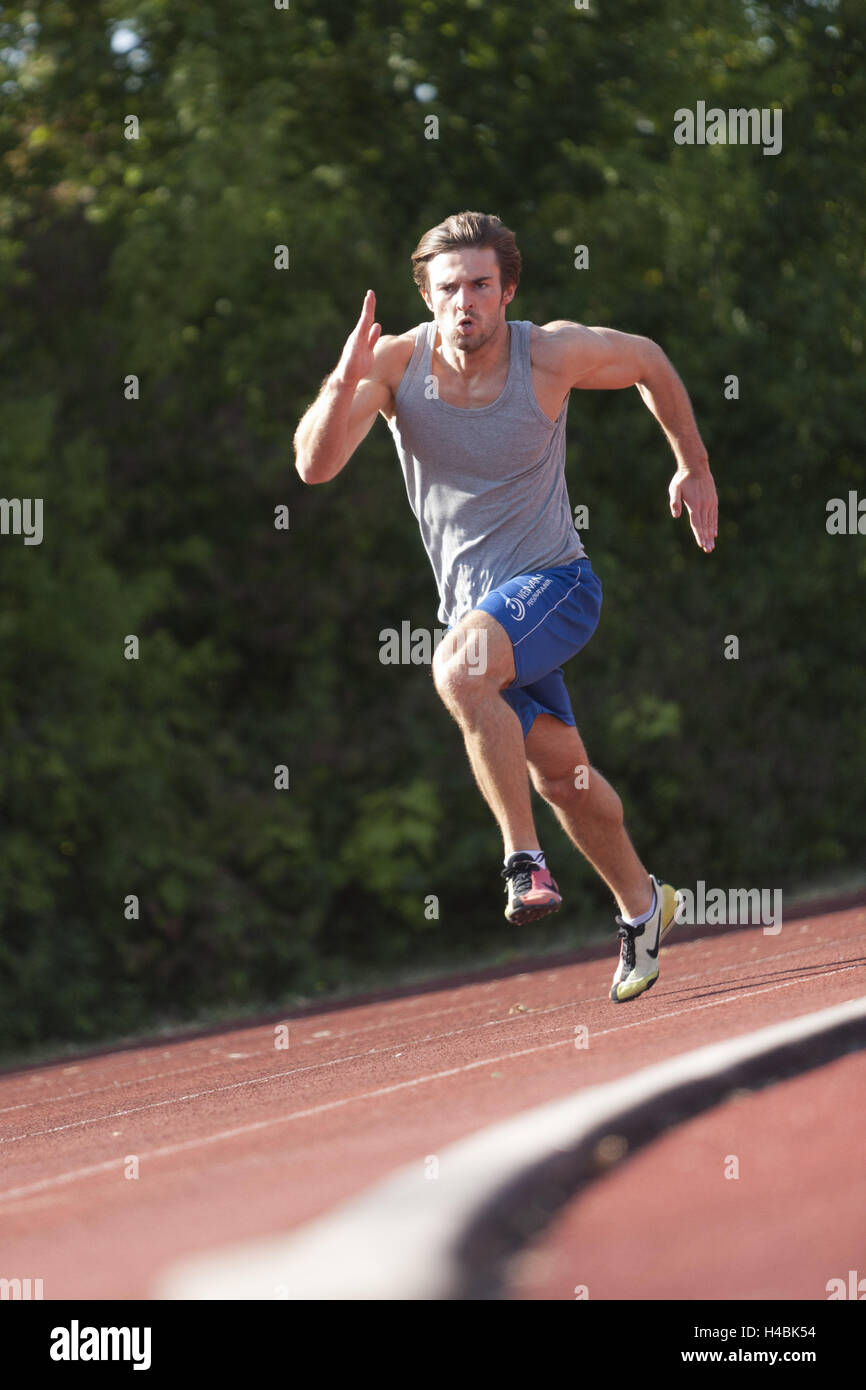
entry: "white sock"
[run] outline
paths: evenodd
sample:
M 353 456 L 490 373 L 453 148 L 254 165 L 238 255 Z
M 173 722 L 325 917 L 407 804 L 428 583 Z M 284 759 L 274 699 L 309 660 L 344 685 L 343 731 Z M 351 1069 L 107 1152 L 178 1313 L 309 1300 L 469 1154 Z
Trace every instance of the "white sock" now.
M 540 868 L 546 868 L 546 861 L 544 853 L 540 850 L 515 851 L 512 855 L 508 856 L 503 860 L 506 867 L 510 861 L 515 855 L 528 856 L 535 860 Z
M 657 903 L 657 898 L 655 888 L 653 888 L 653 899 L 650 908 L 643 914 L 636 918 L 623 917 L 623 920 L 630 925 L 635 926 L 643 924 L 652 916 L 656 909 Z

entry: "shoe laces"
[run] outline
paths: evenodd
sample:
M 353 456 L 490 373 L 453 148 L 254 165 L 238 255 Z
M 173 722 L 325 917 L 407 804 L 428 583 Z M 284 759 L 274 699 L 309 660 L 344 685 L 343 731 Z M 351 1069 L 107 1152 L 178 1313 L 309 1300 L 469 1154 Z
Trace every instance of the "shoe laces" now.
M 501 877 L 509 881 L 513 880 L 515 893 L 521 894 L 530 892 L 532 888 L 532 872 L 539 867 L 533 860 L 521 859 L 503 868 L 501 872 Z
M 618 935 L 621 940 L 621 951 L 624 970 L 627 974 L 635 965 L 635 928 L 624 922 L 621 917 L 615 918 L 619 924 Z

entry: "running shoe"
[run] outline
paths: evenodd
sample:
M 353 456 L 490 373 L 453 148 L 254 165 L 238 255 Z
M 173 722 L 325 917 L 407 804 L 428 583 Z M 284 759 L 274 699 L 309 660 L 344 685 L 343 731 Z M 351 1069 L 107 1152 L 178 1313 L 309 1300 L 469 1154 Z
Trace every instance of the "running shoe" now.
M 529 856 L 517 853 L 510 857 L 501 874 L 506 881 L 505 891 L 508 899 L 504 914 L 509 922 L 518 925 L 539 919 L 557 910 L 563 902 L 556 884 L 547 868 L 542 868 Z
M 674 925 L 679 896 L 672 886 L 650 875 L 656 894 L 656 907 L 651 917 L 639 926 L 631 926 L 617 915 L 618 935 L 621 940 L 620 956 L 610 992 L 612 1002 L 627 1002 L 652 987 L 659 975 L 658 957 L 661 943 Z

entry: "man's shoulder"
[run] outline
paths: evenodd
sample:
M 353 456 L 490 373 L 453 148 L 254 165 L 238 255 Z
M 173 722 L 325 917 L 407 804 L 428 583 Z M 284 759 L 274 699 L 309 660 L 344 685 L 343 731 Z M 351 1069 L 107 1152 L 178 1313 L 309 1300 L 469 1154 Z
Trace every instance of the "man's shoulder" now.
M 394 393 L 399 386 L 400 380 L 412 356 L 416 342 L 417 326 L 399 334 L 381 335 L 374 348 L 374 374 L 377 379 L 384 381 L 390 386 Z
M 584 359 L 588 350 L 592 348 L 597 336 L 596 330 L 576 321 L 554 320 L 542 325 L 531 325 L 530 340 L 530 350 L 532 366 L 543 372 L 565 376 L 570 380 L 575 370 Z
M 390 420 L 394 414 L 396 396 L 402 379 L 411 359 L 415 347 L 419 325 L 400 334 L 380 336 L 374 347 L 374 363 L 369 377 L 377 383 L 380 391 L 383 386 L 388 389 L 379 408 L 385 419 Z
M 575 321 L 561 320 L 554 320 L 542 325 L 530 323 L 530 342 L 533 352 L 546 353 L 554 355 L 580 341 L 589 331 L 586 326 Z

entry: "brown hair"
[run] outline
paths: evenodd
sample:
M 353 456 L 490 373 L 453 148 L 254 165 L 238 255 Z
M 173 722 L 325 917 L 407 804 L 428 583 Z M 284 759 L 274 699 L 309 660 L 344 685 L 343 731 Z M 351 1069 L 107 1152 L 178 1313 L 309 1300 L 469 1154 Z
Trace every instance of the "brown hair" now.
M 462 247 L 491 248 L 495 251 L 500 273 L 501 289 L 518 285 L 522 262 L 513 232 L 502 224 L 498 216 L 468 211 L 451 215 L 423 235 L 411 257 L 414 279 L 420 291 L 429 292 L 428 262 L 440 253 L 455 250 Z

